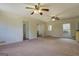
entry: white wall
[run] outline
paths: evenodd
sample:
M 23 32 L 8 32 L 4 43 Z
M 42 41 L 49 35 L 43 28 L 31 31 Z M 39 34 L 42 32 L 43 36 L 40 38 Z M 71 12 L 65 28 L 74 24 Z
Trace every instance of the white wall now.
M 45 22 L 39 22 L 37 26 L 37 29 L 39 33 L 39 35 L 44 36 L 45 36 L 45 31 L 46 33 L 45 29 L 46 30 L 45 28 L 46 24 Z
M 45 22 L 41 21 L 38 19 L 31 18 L 29 17 L 25 17 L 24 20 L 26 23 L 28 23 L 29 32 L 28 30 L 29 33 L 27 34 L 27 33 L 26 31 L 26 35 L 29 35 L 27 37 L 27 38 L 32 39 L 37 39 L 37 36 L 38 24 L 42 25 L 40 29 L 40 33 L 44 36 L 45 33 L 44 28 Z M 42 27 L 43 25 L 43 29 Z M 25 30 L 27 31 L 27 29 Z M 27 25 L 27 24 L 26 24 L 26 25 Z
M 3 41 L 5 41 L 7 43 L 11 43 L 15 42 L 22 41 L 23 36 L 22 31 L 23 31 L 22 26 L 22 22 L 21 18 L 16 15 L 9 13 L 5 12 L 1 12 L 0 17 L 0 42 Z
M 26 24 L 26 37 L 30 39 L 34 39 L 37 38 L 37 26 L 38 22 L 40 25 L 42 21 L 29 17 L 25 17 L 23 16 L 17 15 L 13 13 L 2 11 L 1 10 L 0 17 L 0 42 L 5 41 L 6 44 L 11 43 L 23 41 L 23 21 L 27 21 L 25 22 Z
M 32 18 L 28 17 L 24 17 L 14 14 L 7 12 L 1 11 L 0 16 L 0 42 L 3 41 L 5 41 L 7 43 L 11 43 L 23 41 L 23 20 L 26 20 L 26 24 L 28 27 L 27 31 L 27 35 L 26 36 L 30 39 L 38 38 L 37 37 L 37 24 L 39 24 L 43 25 L 44 30 L 42 30 L 44 31 L 40 30 L 42 34 L 42 35 L 46 35 L 44 34 L 58 37 L 63 37 L 63 28 L 62 30 L 63 25 L 62 24 L 66 23 L 70 23 L 71 25 L 71 32 L 73 37 L 75 34 L 75 33 L 77 26 L 76 26 L 79 21 L 79 18 L 75 18 L 63 20 L 61 20 L 53 22 L 47 22 L 47 24 L 44 22 L 37 19 Z M 47 31 L 47 26 L 50 24 L 52 24 L 53 28 L 51 29 L 54 29 L 50 32 Z
M 51 32 L 47 31 L 49 30 L 46 31 L 47 35 L 49 35 L 57 37 L 63 37 L 63 24 L 68 23 L 72 24 L 71 25 L 71 37 L 75 36 L 75 32 L 77 28 L 77 24 L 79 23 L 79 18 L 77 17 L 78 18 L 73 18 L 61 20 L 52 22 L 48 22 L 47 25 L 47 27 L 50 23 L 53 27 Z

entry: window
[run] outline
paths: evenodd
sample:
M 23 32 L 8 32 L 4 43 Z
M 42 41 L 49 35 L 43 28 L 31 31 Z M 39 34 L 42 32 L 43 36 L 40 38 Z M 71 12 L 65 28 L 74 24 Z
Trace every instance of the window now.
M 68 24 L 63 24 L 63 33 L 64 37 L 71 37 L 70 25 L 70 23 L 66 23 Z
M 64 33 L 66 33 L 70 32 L 70 24 L 69 23 L 67 24 L 63 24 L 63 29 Z
M 52 31 L 52 25 L 49 25 L 48 27 L 48 31 Z

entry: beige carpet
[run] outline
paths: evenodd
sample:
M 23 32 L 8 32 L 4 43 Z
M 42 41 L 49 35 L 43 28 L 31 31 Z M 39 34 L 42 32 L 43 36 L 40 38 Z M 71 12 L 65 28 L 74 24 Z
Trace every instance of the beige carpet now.
M 6 46 L 0 46 L 0 55 L 2 55 L 5 56 L 3 55 L 8 56 L 6 55 L 11 56 L 65 56 L 63 55 L 68 56 L 78 56 L 79 54 L 79 43 L 71 39 L 61 38 L 40 38 L 37 40 L 26 40 L 26 41 L 14 44 L 4 45 Z

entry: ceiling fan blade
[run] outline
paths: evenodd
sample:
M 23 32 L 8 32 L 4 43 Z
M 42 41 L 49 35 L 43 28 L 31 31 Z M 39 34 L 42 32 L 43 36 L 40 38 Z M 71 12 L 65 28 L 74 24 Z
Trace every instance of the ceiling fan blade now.
M 43 11 L 49 11 L 49 9 L 40 9 Z
M 31 14 L 32 16 L 34 14 L 34 10 Z
M 38 7 L 39 6 L 35 5 L 35 9 L 38 9 Z
M 35 8 L 29 7 L 24 7 L 27 9 L 33 9 Z
M 55 16 L 54 16 L 50 18 L 54 19 L 59 20 L 60 20 L 60 18 Z
M 60 20 L 57 16 L 55 19 Z
M 41 15 L 43 15 L 42 11 L 40 14 Z
M 54 16 L 50 18 L 54 19 L 53 18 L 55 19 L 55 16 Z

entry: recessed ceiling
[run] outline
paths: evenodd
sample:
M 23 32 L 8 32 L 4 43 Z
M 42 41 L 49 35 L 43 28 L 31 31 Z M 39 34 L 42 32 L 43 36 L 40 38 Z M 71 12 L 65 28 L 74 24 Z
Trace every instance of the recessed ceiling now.
M 41 7 L 45 7 L 49 8 L 50 11 L 48 12 L 43 12 L 44 14 L 42 16 L 38 14 L 30 15 L 30 13 L 34 10 L 26 9 L 24 8 L 27 6 L 33 6 L 37 3 L 33 4 L 35 3 L 1 3 L 0 6 L 0 10 L 2 10 L 8 12 L 14 13 L 22 16 L 27 16 L 36 18 L 42 20 L 46 21 L 50 20 L 51 16 L 55 16 L 53 15 L 60 17 L 60 19 L 62 19 L 74 17 L 79 16 L 79 4 L 77 3 L 41 3 Z

